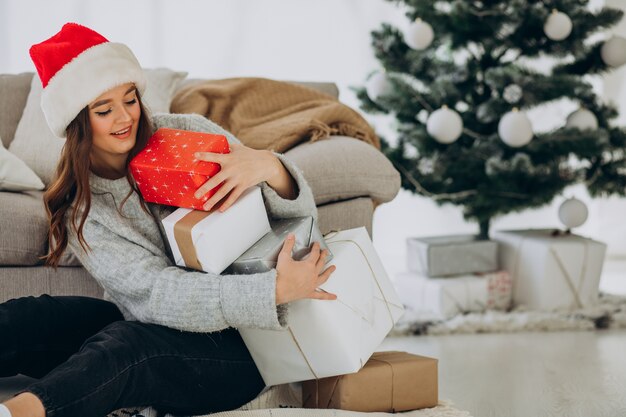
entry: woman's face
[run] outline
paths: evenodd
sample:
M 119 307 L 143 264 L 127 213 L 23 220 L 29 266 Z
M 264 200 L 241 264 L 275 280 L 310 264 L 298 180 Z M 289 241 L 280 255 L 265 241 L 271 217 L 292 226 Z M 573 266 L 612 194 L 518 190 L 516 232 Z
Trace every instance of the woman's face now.
M 136 137 L 141 110 L 136 93 L 136 89 L 133 83 L 127 83 L 104 93 L 89 104 L 89 118 L 93 135 L 93 144 L 91 152 L 92 161 L 100 166 L 107 165 L 112 168 L 119 169 L 124 167 L 127 155 L 132 149 L 136 141 Z

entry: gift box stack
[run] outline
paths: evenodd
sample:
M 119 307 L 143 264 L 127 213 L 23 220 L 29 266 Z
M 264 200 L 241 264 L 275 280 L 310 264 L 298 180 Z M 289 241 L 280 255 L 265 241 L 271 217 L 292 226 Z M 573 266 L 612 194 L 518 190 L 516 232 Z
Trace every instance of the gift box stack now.
M 226 212 L 198 210 L 217 187 L 202 200 L 195 199 L 194 191 L 219 171 L 219 165 L 196 160 L 193 156 L 196 151 L 228 153 L 228 144 L 224 136 L 160 128 L 131 163 L 131 171 L 145 201 L 180 207 L 162 221 L 175 263 L 181 267 L 214 273 L 249 274 L 264 272 L 276 267 L 278 255 L 288 234 L 293 233 L 296 239 L 292 256 L 297 260 L 306 257 L 315 241 L 330 252 L 326 262 L 331 262 L 338 268 L 319 289 L 338 295 L 336 300 L 324 301 L 305 299 L 289 303 L 289 326 L 281 330 L 238 328 L 267 386 L 353 374 L 366 376 L 366 380 L 397 393 L 392 398 L 376 402 L 375 408 L 403 410 L 408 408 L 436 405 L 436 360 L 428 360 L 429 376 L 423 378 L 413 370 L 424 368 L 424 359 L 371 356 L 404 312 L 402 304 L 376 252 L 365 227 L 335 232 L 322 236 L 312 216 L 269 222 L 259 187 L 249 188 Z M 420 403 L 405 401 L 413 394 L 400 388 L 405 380 L 413 384 L 412 375 L 428 386 L 428 398 Z M 381 365 L 394 375 L 401 375 L 401 379 L 376 376 L 382 372 L 370 369 Z
M 459 314 L 470 312 L 479 312 L 491 309 L 507 310 L 510 306 L 512 286 L 511 278 L 508 271 L 499 269 L 498 258 L 498 243 L 491 240 L 481 240 L 471 234 L 458 236 L 422 237 L 407 239 L 407 265 L 409 271 L 396 275 L 394 283 L 404 305 L 420 315 L 433 319 L 447 319 Z

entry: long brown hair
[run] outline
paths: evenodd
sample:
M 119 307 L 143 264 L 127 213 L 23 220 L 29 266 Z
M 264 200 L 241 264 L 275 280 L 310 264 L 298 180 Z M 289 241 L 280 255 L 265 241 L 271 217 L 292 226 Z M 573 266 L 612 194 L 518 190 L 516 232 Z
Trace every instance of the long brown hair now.
M 85 240 L 82 232 L 91 206 L 91 193 L 89 185 L 90 157 L 93 141 L 93 133 L 89 118 L 89 110 L 86 106 L 66 128 L 66 140 L 58 163 L 54 180 L 44 194 L 43 199 L 49 222 L 48 242 L 49 248 L 48 254 L 42 257 L 46 266 L 57 267 L 61 257 L 68 244 L 68 233 L 66 221 L 66 215 L 70 210 L 72 230 L 77 236 L 82 249 L 86 252 L 90 248 Z M 143 149 L 152 133 L 152 126 L 146 110 L 142 103 L 138 91 L 136 91 L 137 97 L 141 110 L 135 144 L 129 153 L 126 164 Z M 132 189 L 120 204 L 119 210 L 134 192 L 140 193 L 128 169 L 126 176 Z M 142 199 L 139 199 L 144 210 L 149 213 Z

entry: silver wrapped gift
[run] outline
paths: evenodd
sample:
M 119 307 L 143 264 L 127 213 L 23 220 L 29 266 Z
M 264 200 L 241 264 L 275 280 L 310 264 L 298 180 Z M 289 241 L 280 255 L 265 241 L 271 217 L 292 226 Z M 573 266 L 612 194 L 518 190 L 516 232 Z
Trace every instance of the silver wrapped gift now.
M 472 235 L 457 235 L 453 236 L 407 238 L 407 258 L 408 270 L 432 277 L 437 277 L 467 274 L 492 272 L 498 270 L 498 243 L 491 240 L 484 240 Z
M 264 272 L 268 271 L 276 267 L 278 256 L 284 244 L 286 238 L 289 233 L 295 234 L 295 242 L 292 255 L 295 260 L 301 260 L 310 252 L 311 246 L 316 241 L 320 243 L 320 250 L 328 249 L 321 233 L 312 216 L 287 219 L 275 221 L 270 221 L 271 231 L 267 233 L 237 259 L 232 263 L 227 272 L 233 274 L 248 274 Z M 332 258 L 332 254 L 330 250 L 325 262 L 329 262 Z

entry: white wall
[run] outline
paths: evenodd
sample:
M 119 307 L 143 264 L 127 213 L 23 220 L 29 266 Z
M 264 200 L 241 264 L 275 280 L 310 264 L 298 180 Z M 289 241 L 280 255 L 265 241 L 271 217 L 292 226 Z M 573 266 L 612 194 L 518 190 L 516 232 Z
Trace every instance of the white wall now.
M 223 78 L 237 76 L 258 76 L 289 80 L 335 81 L 340 85 L 342 101 L 354 107 L 359 104 L 347 87 L 362 84 L 369 73 L 378 67 L 370 45 L 370 31 L 385 21 L 398 25 L 407 25 L 402 12 L 395 3 L 378 0 L 109 0 L 0 0 L 0 73 L 32 71 L 33 67 L 28 54 L 29 46 L 52 35 L 67 21 L 75 21 L 93 28 L 112 40 L 127 43 L 145 67 L 165 66 L 173 69 L 189 71 L 189 76 Z M 402 190 L 395 200 L 378 208 L 374 220 L 375 243 L 390 274 L 404 270 L 405 258 L 404 240 L 410 236 L 475 232 L 477 227 L 464 221 L 460 209 L 450 206 L 438 207 L 431 201 Z M 578 232 L 609 242 L 611 253 L 626 253 L 626 225 L 620 220 L 626 204 L 623 200 L 592 202 L 580 186 L 566 191 L 567 196 L 575 195 L 589 203 L 590 219 Z M 557 206 L 564 198 L 558 198 L 553 205 L 544 208 L 506 216 L 494 222 L 493 228 L 558 227 Z M 556 106 L 548 115 L 532 114 L 534 124 L 544 126 L 562 123 L 571 109 L 567 106 Z M 366 116 L 385 136 L 389 137 L 391 118 Z M 619 96 L 610 96 L 626 106 L 626 87 L 621 87 Z M 623 71 L 612 83 L 622 85 Z M 614 6 L 624 7 L 622 0 L 611 0 Z

